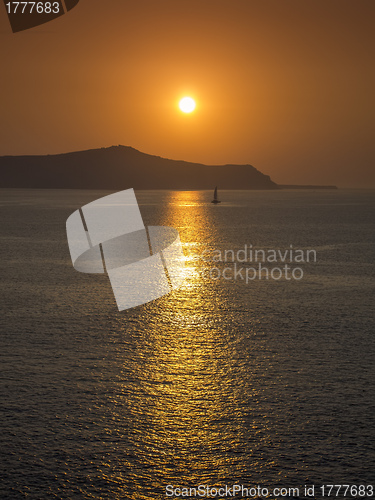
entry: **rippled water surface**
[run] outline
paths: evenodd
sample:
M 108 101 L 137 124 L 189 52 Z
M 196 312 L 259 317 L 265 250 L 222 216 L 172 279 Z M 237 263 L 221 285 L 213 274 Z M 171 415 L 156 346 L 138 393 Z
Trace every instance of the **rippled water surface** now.
M 211 192 L 136 192 L 145 225 L 169 225 L 179 230 L 186 260 L 186 278 L 182 288 L 159 300 L 119 313 L 106 275 L 80 274 L 72 268 L 65 233 L 65 220 L 75 209 L 108 193 L 99 191 L 1 190 L 1 315 L 2 421 L 1 499 L 163 499 L 168 485 L 193 487 L 232 484 L 297 487 L 328 483 L 367 484 L 375 481 L 374 438 L 375 421 L 374 352 L 374 191 L 340 191 L 220 192 L 221 205 L 211 205 Z M 316 249 L 318 262 L 298 264 L 305 274 L 301 280 L 243 279 L 214 279 L 220 271 L 235 268 L 233 262 L 208 262 L 202 256 L 218 251 L 243 249 L 245 245 L 263 249 Z

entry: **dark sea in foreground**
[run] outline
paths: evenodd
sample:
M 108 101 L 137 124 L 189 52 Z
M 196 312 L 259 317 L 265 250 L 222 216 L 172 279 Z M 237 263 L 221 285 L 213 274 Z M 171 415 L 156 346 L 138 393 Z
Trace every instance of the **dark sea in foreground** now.
M 166 499 L 166 486 L 185 487 L 239 485 L 268 488 L 272 499 L 274 487 L 297 488 L 304 499 L 304 485 L 315 486 L 315 498 L 321 498 L 319 487 L 325 484 L 369 485 L 375 483 L 374 255 L 375 191 L 220 191 L 221 205 L 211 205 L 212 192 L 141 191 L 136 193 L 145 225 L 171 225 L 179 230 L 186 259 L 186 279 L 182 288 L 158 300 L 128 311 L 118 312 L 107 276 L 82 274 L 72 268 L 66 237 L 65 219 L 79 207 L 109 193 L 101 191 L 55 190 L 1 190 L 1 404 L 0 500 L 43 499 Z M 243 250 L 244 246 L 262 249 L 315 249 L 317 262 L 289 264 L 303 269 L 303 279 L 266 279 L 265 274 L 253 280 L 214 278 L 226 268 L 234 269 L 233 262 L 207 262 L 201 257 L 217 250 Z M 269 268 L 281 265 L 268 262 Z

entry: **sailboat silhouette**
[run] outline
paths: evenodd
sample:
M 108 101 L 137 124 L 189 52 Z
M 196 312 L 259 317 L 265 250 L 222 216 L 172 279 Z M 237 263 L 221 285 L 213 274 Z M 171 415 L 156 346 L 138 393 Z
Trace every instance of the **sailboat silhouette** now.
M 220 202 L 222 201 L 218 200 L 217 191 L 217 187 L 216 185 L 214 192 L 214 198 L 211 203 L 215 204 L 222 203 Z

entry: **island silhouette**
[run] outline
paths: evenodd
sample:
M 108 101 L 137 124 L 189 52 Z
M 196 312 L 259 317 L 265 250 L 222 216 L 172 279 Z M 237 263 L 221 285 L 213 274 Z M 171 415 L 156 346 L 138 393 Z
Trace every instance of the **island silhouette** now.
M 269 176 L 262 173 L 250 164 L 207 165 L 168 159 L 143 153 L 131 147 L 119 145 L 110 147 L 62 154 L 37 156 L 0 156 L 0 188 L 97 189 L 114 189 L 119 190 L 128 188 L 143 189 L 204 190 L 218 186 L 222 189 L 256 189 L 271 190 L 283 188 L 271 180 Z M 315 189 L 324 186 L 308 186 Z

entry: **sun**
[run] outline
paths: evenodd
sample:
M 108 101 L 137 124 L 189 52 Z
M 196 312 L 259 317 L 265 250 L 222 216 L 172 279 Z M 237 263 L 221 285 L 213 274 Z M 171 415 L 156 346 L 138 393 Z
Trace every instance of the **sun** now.
M 185 97 L 180 100 L 179 105 L 180 110 L 185 113 L 190 113 L 195 110 L 196 104 L 193 98 L 189 97 Z

